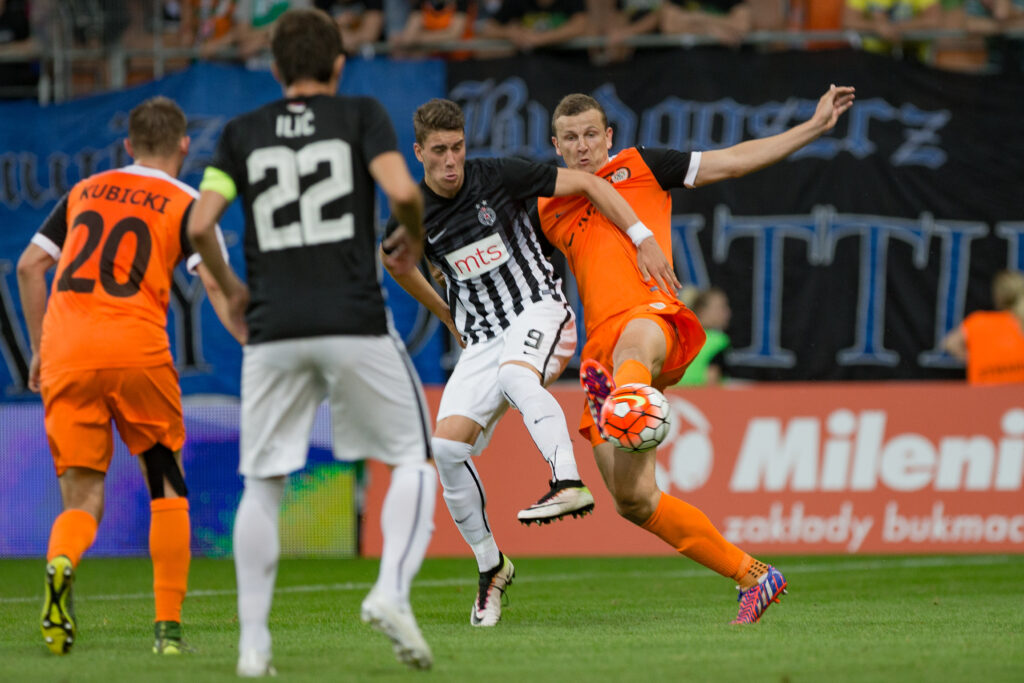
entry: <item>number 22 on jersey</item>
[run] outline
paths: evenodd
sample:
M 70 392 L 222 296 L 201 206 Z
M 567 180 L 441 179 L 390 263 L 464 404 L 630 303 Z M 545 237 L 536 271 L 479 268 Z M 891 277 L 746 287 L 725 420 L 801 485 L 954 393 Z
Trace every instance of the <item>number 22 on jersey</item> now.
M 252 202 L 252 215 L 260 251 L 264 252 L 340 241 L 352 238 L 355 233 L 354 215 L 347 211 L 337 218 L 324 218 L 323 209 L 327 204 L 351 194 L 353 189 L 352 153 L 350 145 L 342 139 L 315 141 L 296 151 L 284 146 L 276 146 L 257 149 L 248 156 L 246 163 L 249 183 L 253 185 L 263 180 L 271 170 L 276 173 L 277 183 L 265 189 Z M 274 214 L 280 210 L 298 201 L 299 220 L 282 225 L 275 225 Z M 322 162 L 329 165 L 329 175 L 300 192 L 300 178 L 314 174 Z

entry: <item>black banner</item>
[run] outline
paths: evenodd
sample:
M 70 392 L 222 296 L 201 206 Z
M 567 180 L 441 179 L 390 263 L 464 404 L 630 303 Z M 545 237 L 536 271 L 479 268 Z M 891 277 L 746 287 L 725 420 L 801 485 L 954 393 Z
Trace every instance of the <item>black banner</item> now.
M 465 107 L 469 155 L 520 155 L 553 162 L 556 158 L 550 140 L 550 113 L 561 97 L 574 91 L 590 94 L 602 103 L 615 130 L 613 151 L 634 145 L 708 151 L 780 132 L 809 118 L 830 83 L 856 86 L 858 100 L 834 131 L 775 166 L 740 179 L 674 193 L 675 267 L 681 279 L 703 287 L 713 283 L 727 290 L 733 310 L 731 367 L 735 376 L 753 379 L 898 379 L 963 377 L 961 365 L 940 350 L 940 340 L 967 312 L 991 306 L 990 279 L 1003 268 L 1024 269 L 1024 145 L 1024 80 L 954 74 L 850 51 L 764 54 L 713 49 L 640 53 L 628 64 L 598 68 L 573 55 L 539 55 L 507 60 L 452 63 L 449 67 L 449 95 Z

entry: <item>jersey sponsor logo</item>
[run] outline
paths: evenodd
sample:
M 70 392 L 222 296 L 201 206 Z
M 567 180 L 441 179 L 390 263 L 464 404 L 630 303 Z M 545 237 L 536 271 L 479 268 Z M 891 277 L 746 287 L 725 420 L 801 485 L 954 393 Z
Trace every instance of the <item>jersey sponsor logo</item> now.
M 445 255 L 445 259 L 454 272 L 457 280 L 467 280 L 496 269 L 510 259 L 510 252 L 500 234 L 495 233 L 480 240 Z
M 483 225 L 488 227 L 493 226 L 496 221 L 496 212 L 488 205 L 486 201 L 484 201 L 478 205 L 478 221 Z

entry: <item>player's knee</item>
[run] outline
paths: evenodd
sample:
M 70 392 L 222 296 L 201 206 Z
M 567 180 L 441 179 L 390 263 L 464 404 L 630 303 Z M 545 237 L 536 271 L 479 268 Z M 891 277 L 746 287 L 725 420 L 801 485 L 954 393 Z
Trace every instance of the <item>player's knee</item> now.
M 444 438 L 434 437 L 431 441 L 431 446 L 435 462 L 439 468 L 442 467 L 461 464 L 470 458 L 472 453 L 472 446 L 471 444 Z
M 172 451 L 164 445 L 158 443 L 140 455 L 145 465 L 147 483 L 151 497 L 154 500 L 164 497 L 165 488 L 164 484 L 165 480 L 179 497 L 187 496 L 188 490 L 184 480 L 183 473 Z
M 647 497 L 628 493 L 622 493 L 616 492 L 614 499 L 616 511 L 623 518 L 637 525 L 641 525 L 649 519 L 654 512 Z
M 532 368 L 516 363 L 505 363 L 499 367 L 497 377 L 500 388 L 507 393 L 509 389 L 513 389 L 518 386 L 525 384 L 532 386 L 536 386 L 540 381 L 539 373 Z

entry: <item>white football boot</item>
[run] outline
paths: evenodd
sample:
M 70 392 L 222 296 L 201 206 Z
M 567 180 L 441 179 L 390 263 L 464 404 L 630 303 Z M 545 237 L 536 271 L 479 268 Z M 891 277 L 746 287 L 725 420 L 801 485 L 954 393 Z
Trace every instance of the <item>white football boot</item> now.
M 588 488 L 579 480 L 550 481 L 550 490 L 535 503 L 528 508 L 518 511 L 517 518 L 524 526 L 535 522 L 539 525 L 554 522 L 569 516 L 576 517 L 582 517 L 594 511 L 594 499 Z
M 245 677 L 252 678 L 277 675 L 276 669 L 271 664 L 271 654 L 254 649 L 248 649 L 240 653 L 236 668 L 236 674 L 240 677 Z
M 372 591 L 362 602 L 361 613 L 362 621 L 369 624 L 392 641 L 394 654 L 398 660 L 415 669 L 430 669 L 433 662 L 431 650 L 422 635 L 411 609 L 386 600 Z
M 502 599 L 507 587 L 512 584 L 515 574 L 514 564 L 503 553 L 499 553 L 500 557 L 499 565 L 489 571 L 480 573 L 478 594 L 472 608 L 470 621 L 473 626 L 480 627 L 491 627 L 496 625 L 501 618 Z

